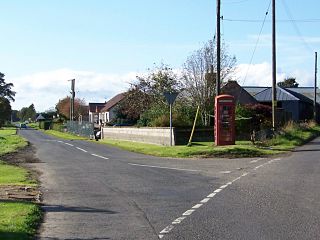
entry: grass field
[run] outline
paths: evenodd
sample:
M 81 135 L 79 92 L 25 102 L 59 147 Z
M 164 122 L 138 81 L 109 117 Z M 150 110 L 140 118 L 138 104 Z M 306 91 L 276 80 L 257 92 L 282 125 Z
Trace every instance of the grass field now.
M 40 208 L 37 204 L 28 202 L 4 200 L 0 198 L 0 240 L 11 239 L 19 240 L 26 239 L 31 239 L 34 234 L 35 234 L 37 226 L 41 219 L 41 213 Z M 26 140 L 17 135 L 14 127 L 9 129 L 0 129 L 0 182 L 0 186 L 35 186 L 37 185 L 35 180 L 30 179 L 30 173 L 25 169 L 20 167 L 7 164 L 1 160 L 2 155 L 16 151 L 20 148 L 25 147 L 27 144 Z

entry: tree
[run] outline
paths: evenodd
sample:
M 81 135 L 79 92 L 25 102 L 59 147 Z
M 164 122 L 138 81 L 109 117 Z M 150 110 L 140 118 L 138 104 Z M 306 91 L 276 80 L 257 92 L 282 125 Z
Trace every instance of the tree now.
M 207 126 L 210 125 L 210 114 L 213 114 L 214 104 L 214 100 L 216 89 L 216 85 L 214 73 L 216 73 L 216 47 L 215 41 L 211 40 L 204 44 L 201 48 L 190 55 L 186 61 L 183 66 L 183 80 L 185 88 L 189 95 L 194 106 L 200 106 L 200 110 L 202 118 L 203 125 Z M 236 58 L 229 55 L 225 46 L 221 46 L 221 81 L 225 81 L 226 79 L 230 79 L 235 67 Z M 211 75 L 207 74 L 211 71 Z
M 32 104 L 28 107 L 24 107 L 19 111 L 18 116 L 19 117 L 21 121 L 30 121 L 28 120 L 34 121 L 36 117 L 36 111 L 34 105 L 35 104 Z
M 284 79 L 285 80 L 277 83 L 279 84 L 276 84 L 280 87 L 285 88 L 297 88 L 299 85 L 300 84 L 296 82 L 296 78 L 294 77 L 288 77 Z
M 160 109 L 167 108 L 167 104 L 165 98 L 163 94 L 165 92 L 180 92 L 182 89 L 182 85 L 181 80 L 168 65 L 162 63 L 159 66 L 155 65 L 153 69 L 148 69 L 148 73 L 144 75 L 138 76 L 136 77 L 136 81 L 132 83 L 130 89 L 126 92 L 126 96 L 119 106 L 116 114 L 118 118 L 126 119 L 131 122 L 135 122 L 139 119 L 141 115 L 153 106 L 157 106 L 156 109 Z M 143 124 L 143 125 L 147 125 L 147 121 Z
M 1 98 L 5 98 L 9 100 L 14 101 L 15 92 L 10 89 L 14 86 L 13 85 L 12 83 L 6 83 L 4 78 L 5 76 L 4 74 L 0 72 L 0 96 Z
M 56 104 L 56 108 L 57 112 L 60 116 L 61 117 L 68 119 L 70 119 L 70 102 L 71 100 L 69 96 L 68 96 L 64 98 L 59 100 L 60 101 Z M 84 99 L 75 98 L 74 101 L 74 116 L 77 117 L 80 115 L 84 116 L 88 115 L 88 107 L 85 102 Z
M 8 99 L 3 97 L 0 97 L 0 127 L 2 127 L 5 122 L 10 120 L 11 116 L 11 107 L 10 103 Z

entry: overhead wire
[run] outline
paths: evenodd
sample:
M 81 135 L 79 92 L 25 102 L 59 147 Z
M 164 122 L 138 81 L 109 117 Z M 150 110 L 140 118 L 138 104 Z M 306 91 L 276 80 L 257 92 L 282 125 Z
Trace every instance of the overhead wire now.
M 259 33 L 258 37 L 255 44 L 253 52 L 252 52 L 248 68 L 247 69 L 245 76 L 243 80 L 242 84 L 243 86 L 246 80 L 250 69 L 253 61 L 254 56 L 256 52 L 260 39 L 262 33 L 266 20 L 267 16 L 268 16 L 271 4 L 271 0 L 270 1 L 268 7 L 263 20 Z
M 291 22 L 293 27 L 303 44 L 306 49 L 311 52 L 314 52 L 310 45 L 306 42 L 299 29 L 299 28 L 296 23 L 293 19 L 291 12 L 285 0 L 280 1 L 282 2 L 284 7 L 287 14 L 290 19 L 290 23 Z

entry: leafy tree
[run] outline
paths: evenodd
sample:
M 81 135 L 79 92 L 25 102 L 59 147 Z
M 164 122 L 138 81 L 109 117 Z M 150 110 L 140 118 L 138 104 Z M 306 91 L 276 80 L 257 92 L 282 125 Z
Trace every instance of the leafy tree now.
M 68 96 L 64 98 L 59 100 L 60 101 L 56 104 L 56 108 L 57 112 L 60 116 L 61 117 L 66 119 L 70 119 L 70 106 L 71 98 Z M 74 101 L 74 115 L 76 118 L 80 115 L 84 116 L 88 115 L 88 107 L 83 99 L 75 98 Z
M 190 55 L 187 60 L 184 64 L 183 69 L 183 82 L 186 89 L 191 99 L 194 106 L 200 106 L 200 111 L 202 118 L 203 125 L 207 126 L 210 125 L 210 115 L 213 114 L 214 104 L 214 100 L 216 89 L 216 63 L 217 59 L 216 52 L 216 44 L 214 40 L 210 40 L 201 47 L 201 48 Z M 225 46 L 221 46 L 221 81 L 229 80 L 235 68 L 236 58 L 229 55 Z
M 4 74 L 0 72 L 0 96 L 1 98 L 5 98 L 9 100 L 10 101 L 14 101 L 15 92 L 10 89 L 14 86 L 13 85 L 12 83 L 6 83 L 4 78 L 5 76 Z
M 24 107 L 19 111 L 18 116 L 19 117 L 21 121 L 25 121 L 30 120 L 34 121 L 36 117 L 36 111 L 34 105 L 35 104 L 32 104 L 28 107 Z
M 11 107 L 10 103 L 8 99 L 3 97 L 0 97 L 0 127 L 2 127 L 5 122 L 10 120 L 11 116 Z
M 285 88 L 297 88 L 299 85 L 300 84 L 296 82 L 296 78 L 292 77 L 287 77 L 289 78 L 285 78 L 284 81 L 278 82 L 278 84 L 276 84 L 280 87 Z
M 179 78 L 168 65 L 162 64 L 158 66 L 155 65 L 153 69 L 148 69 L 148 73 L 144 75 L 138 76 L 136 77 L 136 81 L 132 83 L 130 88 L 127 92 L 125 98 L 118 107 L 116 113 L 117 117 L 123 119 L 123 118 L 131 122 L 135 122 L 139 119 L 142 114 L 152 107 L 159 109 L 159 108 L 166 109 L 167 105 L 163 92 L 180 92 L 182 88 L 181 80 Z M 142 121 L 146 126 L 148 121 Z

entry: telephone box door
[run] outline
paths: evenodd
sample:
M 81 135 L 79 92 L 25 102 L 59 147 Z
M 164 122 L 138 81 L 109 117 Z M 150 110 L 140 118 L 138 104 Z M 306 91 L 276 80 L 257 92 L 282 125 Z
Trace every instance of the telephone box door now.
M 229 95 L 220 95 L 215 98 L 215 145 L 219 146 L 222 145 L 234 145 L 235 143 L 235 101 L 233 96 Z

